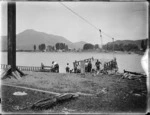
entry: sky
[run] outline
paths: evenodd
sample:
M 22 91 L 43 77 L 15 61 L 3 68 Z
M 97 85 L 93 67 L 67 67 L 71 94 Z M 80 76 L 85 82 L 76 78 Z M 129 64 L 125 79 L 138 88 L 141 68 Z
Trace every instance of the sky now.
M 34 30 L 51 34 L 62 36 L 72 42 L 76 42 L 83 41 L 95 44 L 100 44 L 101 40 L 100 39 L 100 32 L 97 30 L 99 29 L 111 37 L 109 37 L 102 33 L 103 43 L 111 42 L 113 37 L 116 40 L 135 40 L 148 38 L 148 2 L 63 2 L 65 5 L 81 16 L 89 22 L 97 28 L 95 28 L 87 23 L 76 15 L 74 14 L 61 4 L 58 2 L 16 2 L 16 30 L 17 34 L 27 29 L 34 29 Z M 2 24 L 2 29 L 1 34 L 6 36 L 7 32 L 7 7 L 6 3 L 2 3 L 2 16 L 1 20 Z

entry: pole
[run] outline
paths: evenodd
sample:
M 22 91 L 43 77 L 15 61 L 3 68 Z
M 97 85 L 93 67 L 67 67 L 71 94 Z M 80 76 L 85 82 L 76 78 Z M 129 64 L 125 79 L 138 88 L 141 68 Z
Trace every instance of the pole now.
M 102 39 L 101 30 L 99 28 L 100 33 L 101 45 L 101 50 L 102 48 Z
M 114 56 L 114 38 L 112 38 L 113 42 L 113 58 Z
M 11 65 L 11 71 L 15 71 L 16 69 L 16 3 L 14 2 L 8 2 L 8 39 L 7 37 L 8 41 L 8 65 Z

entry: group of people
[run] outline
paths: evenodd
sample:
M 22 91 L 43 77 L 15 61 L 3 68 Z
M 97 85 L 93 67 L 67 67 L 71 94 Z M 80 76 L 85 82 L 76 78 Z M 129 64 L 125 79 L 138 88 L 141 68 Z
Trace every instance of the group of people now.
M 102 64 L 98 59 L 95 63 L 96 70 L 92 68 L 92 64 L 91 61 L 87 61 L 85 64 L 85 72 L 92 72 L 96 71 L 98 74 L 100 71 L 100 65 Z
M 73 73 L 71 72 L 76 73 L 81 73 L 81 68 L 82 68 L 80 64 L 78 63 L 80 62 L 75 61 L 74 64 L 74 69 L 71 70 L 69 66 L 69 63 L 67 63 L 66 69 L 66 73 Z M 88 61 L 88 60 L 84 62 L 84 68 L 85 66 L 84 71 L 87 72 L 91 72 L 95 71 L 92 67 L 92 65 L 91 61 Z M 96 72 L 100 72 L 100 67 L 101 63 L 98 59 L 95 63 L 96 69 Z
M 69 64 L 68 62 L 66 68 L 66 73 L 80 73 L 81 72 L 79 66 L 76 62 L 76 60 L 74 64 L 74 69 L 70 69 Z
M 81 63 L 81 62 L 76 61 L 72 64 L 74 64 L 74 68 L 72 69 L 70 69 L 69 64 L 68 62 L 66 66 L 65 70 L 66 68 L 66 73 L 82 73 L 83 70 L 85 73 L 89 72 L 87 73 L 96 72 L 98 74 L 102 71 L 101 68 L 102 63 L 97 59 L 95 63 L 95 68 L 96 66 L 95 70 L 93 66 L 94 66 L 90 60 L 87 60 Z M 117 66 L 116 57 L 114 60 L 110 61 L 107 65 L 107 67 L 105 63 L 104 65 L 104 70 L 106 69 L 110 69 L 117 68 Z M 59 64 L 57 62 L 53 61 L 52 64 L 51 68 L 51 72 L 59 73 Z M 112 68 L 107 68 L 110 67 Z M 84 67 L 83 65 L 84 63 Z
M 118 70 L 118 67 L 117 62 L 115 57 L 114 59 L 104 64 L 104 71 L 113 70 L 114 70 L 115 74 Z
M 69 63 L 67 63 L 66 67 L 65 70 L 66 68 L 66 73 L 81 73 L 81 64 L 80 66 L 79 62 L 75 61 L 74 63 L 74 67 L 75 68 L 71 69 L 70 70 Z M 92 65 L 91 61 L 84 61 L 84 68 L 85 66 L 84 71 L 87 72 L 91 72 L 96 71 L 92 69 Z M 49 67 L 51 68 L 50 71 L 52 72 L 59 73 L 59 65 L 56 61 L 52 61 L 52 66 Z M 97 73 L 98 72 L 100 71 L 100 65 L 101 63 L 98 59 L 95 63 Z M 43 70 L 44 68 L 44 64 L 42 62 L 41 66 Z

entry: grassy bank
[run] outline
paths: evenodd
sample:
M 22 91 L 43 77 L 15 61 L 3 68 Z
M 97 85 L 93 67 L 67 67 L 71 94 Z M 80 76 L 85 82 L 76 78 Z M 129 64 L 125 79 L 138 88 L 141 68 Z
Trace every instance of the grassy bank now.
M 17 86 L 22 86 L 26 87 L 33 88 L 60 93 L 69 93 L 67 92 L 74 93 L 79 92 L 87 94 L 93 94 L 93 96 L 86 96 L 80 95 L 77 99 L 61 104 L 55 106 L 47 110 L 35 111 L 29 108 L 23 110 L 21 109 L 25 107 L 31 105 L 37 101 L 46 98 L 56 96 L 52 94 L 44 93 L 27 89 L 10 87 L 11 86 L 2 86 L 2 108 L 4 112 L 12 112 L 39 113 L 37 112 L 44 113 L 62 113 L 66 112 L 73 113 L 89 113 L 116 112 L 146 112 L 147 98 L 146 81 L 145 77 L 140 80 L 135 80 L 121 79 L 122 74 L 114 75 L 100 75 L 94 76 L 91 74 L 67 74 L 49 73 L 31 72 L 25 73 L 29 74 L 19 80 L 11 79 L 6 79 L 2 81 L 2 84 L 9 84 Z M 24 96 L 14 96 L 13 93 L 17 91 L 24 91 L 28 94 Z M 136 90 L 137 91 L 141 91 L 137 93 L 140 95 L 135 95 L 137 94 Z M 144 91 L 144 93 L 140 93 Z

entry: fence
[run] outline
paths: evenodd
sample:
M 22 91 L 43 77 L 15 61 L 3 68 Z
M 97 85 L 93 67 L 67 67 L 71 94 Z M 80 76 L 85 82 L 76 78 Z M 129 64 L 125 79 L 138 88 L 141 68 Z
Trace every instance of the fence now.
M 119 68 L 117 67 L 117 63 L 115 59 L 110 61 L 105 63 L 104 66 L 104 70 L 111 70 Z
M 17 66 L 18 69 L 22 71 L 41 71 L 43 69 L 41 67 L 29 66 Z M 2 64 L 1 63 L 0 69 L 9 69 L 11 66 L 10 65 Z

